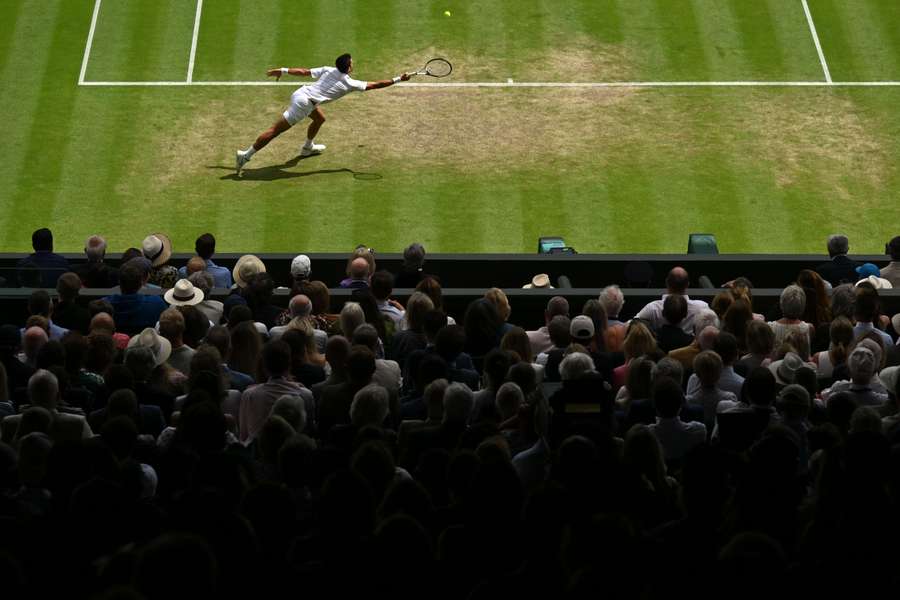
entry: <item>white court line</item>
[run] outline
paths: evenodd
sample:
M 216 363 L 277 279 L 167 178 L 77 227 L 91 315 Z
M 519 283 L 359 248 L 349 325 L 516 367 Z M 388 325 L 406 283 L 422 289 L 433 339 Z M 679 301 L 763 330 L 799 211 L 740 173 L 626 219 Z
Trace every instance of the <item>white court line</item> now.
M 802 4 L 819 58 L 825 77 L 826 82 L 832 83 L 832 79 L 829 70 L 822 48 L 812 16 L 808 5 L 807 0 L 802 0 Z
M 186 82 L 190 84 L 193 80 L 193 73 L 200 25 L 203 1 L 204 0 L 197 0 L 196 12 L 195 17 L 190 55 Z
M 869 81 L 847 82 L 819 81 L 651 81 L 642 82 L 459 82 L 437 83 L 402 83 L 399 87 L 426 88 L 666 88 L 689 87 L 703 88 L 718 87 L 773 87 L 900 87 L 900 81 Z M 303 87 L 297 82 L 255 81 L 81 81 L 78 85 L 92 87 L 186 87 L 190 86 L 209 87 L 269 86 L 280 86 Z
M 96 0 L 88 36 L 86 43 L 83 59 L 78 82 L 80 86 L 85 83 L 85 76 L 88 64 L 94 36 L 96 30 L 96 26 L 101 5 L 101 0 Z

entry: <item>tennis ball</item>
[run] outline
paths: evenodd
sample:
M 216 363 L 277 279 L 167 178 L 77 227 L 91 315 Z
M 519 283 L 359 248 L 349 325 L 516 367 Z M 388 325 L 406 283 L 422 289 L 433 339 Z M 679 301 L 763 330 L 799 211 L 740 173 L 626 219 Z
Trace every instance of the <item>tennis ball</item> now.
M 452 16 L 451 15 L 451 12 L 449 10 L 445 10 L 447 11 L 444 11 L 444 15 L 448 17 Z

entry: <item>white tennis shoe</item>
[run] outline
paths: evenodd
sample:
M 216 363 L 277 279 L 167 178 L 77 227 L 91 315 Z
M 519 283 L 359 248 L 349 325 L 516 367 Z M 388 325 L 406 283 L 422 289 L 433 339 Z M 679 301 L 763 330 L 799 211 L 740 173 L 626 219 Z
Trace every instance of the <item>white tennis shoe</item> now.
M 236 172 L 239 177 L 245 164 L 250 161 L 250 157 L 246 156 L 248 151 L 238 150 L 236 153 Z
M 320 144 L 303 144 L 305 145 L 301 148 L 300 155 L 302 157 L 320 154 L 326 149 L 326 145 Z

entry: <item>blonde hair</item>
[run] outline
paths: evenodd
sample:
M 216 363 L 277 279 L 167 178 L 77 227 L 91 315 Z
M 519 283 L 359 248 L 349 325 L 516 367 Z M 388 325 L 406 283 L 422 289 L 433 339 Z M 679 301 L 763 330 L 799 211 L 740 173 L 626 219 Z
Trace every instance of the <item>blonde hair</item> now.
M 511 313 L 511 308 L 507 296 L 501 289 L 494 287 L 485 292 L 484 298 L 490 302 L 495 306 L 503 321 L 507 321 Z
M 343 335 L 349 339 L 352 338 L 353 333 L 357 327 L 365 322 L 365 315 L 361 305 L 357 302 L 347 302 L 342 309 L 339 316 L 340 327 Z
M 434 305 L 431 299 L 425 294 L 421 292 L 414 292 L 410 297 L 407 303 L 406 308 L 405 318 L 409 329 L 415 331 L 421 331 L 424 325 L 424 316 L 426 312 L 434 309 Z
M 626 360 L 655 352 L 657 349 L 656 339 L 647 326 L 642 323 L 634 320 L 630 325 L 623 344 L 623 350 Z

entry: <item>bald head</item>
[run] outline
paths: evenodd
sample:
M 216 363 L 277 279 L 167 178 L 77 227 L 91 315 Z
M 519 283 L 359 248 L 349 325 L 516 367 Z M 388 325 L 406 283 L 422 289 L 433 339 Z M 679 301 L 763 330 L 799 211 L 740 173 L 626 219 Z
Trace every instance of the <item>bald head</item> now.
M 698 344 L 701 350 L 713 350 L 716 341 L 718 337 L 719 332 L 718 328 L 711 326 L 706 326 L 700 333 L 698 337 Z
M 311 314 L 312 306 L 310 298 L 303 294 L 298 294 L 291 299 L 289 306 L 292 317 L 307 317 Z
M 369 264 L 363 257 L 358 257 L 351 262 L 350 269 L 350 274 L 351 278 L 360 280 L 368 278 L 369 272 Z
M 31 359 L 35 357 L 42 346 L 48 342 L 49 338 L 47 333 L 42 327 L 34 326 L 26 329 L 22 339 L 22 348 L 26 356 Z
M 686 270 L 681 267 L 674 267 L 668 274 L 666 278 L 666 284 L 667 288 L 670 293 L 683 294 L 687 289 L 689 285 L 689 276 Z
M 99 312 L 91 319 L 90 326 L 90 333 L 104 333 L 112 336 L 115 332 L 115 324 L 111 315 L 105 312 Z

